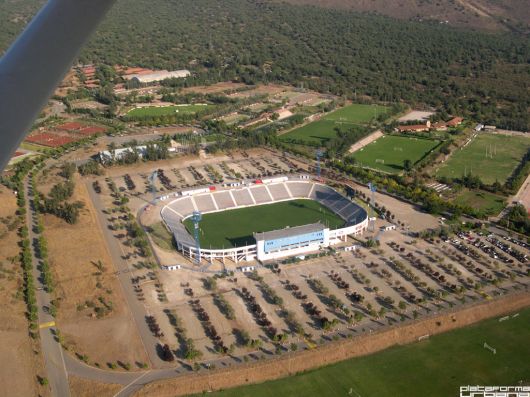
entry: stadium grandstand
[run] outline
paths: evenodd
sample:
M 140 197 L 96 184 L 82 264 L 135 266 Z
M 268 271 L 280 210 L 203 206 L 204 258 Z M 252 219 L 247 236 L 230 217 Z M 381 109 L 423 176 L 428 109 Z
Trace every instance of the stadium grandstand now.
M 178 249 L 184 256 L 194 259 L 199 255 L 201 260 L 211 261 L 216 260 L 230 260 L 234 262 L 258 260 L 265 261 L 313 252 L 346 241 L 348 235 L 359 235 L 368 228 L 368 215 L 364 209 L 328 186 L 311 180 L 304 176 L 278 177 L 243 183 L 221 185 L 182 191 L 163 196 L 158 199 L 162 204 L 161 217 L 173 235 Z M 269 231 L 262 233 L 254 233 L 255 244 L 225 249 L 197 249 L 196 243 L 182 222 L 192 216 L 195 210 L 205 214 L 299 199 L 313 200 L 328 208 L 345 221 L 343 226 L 333 230 L 320 223 Z

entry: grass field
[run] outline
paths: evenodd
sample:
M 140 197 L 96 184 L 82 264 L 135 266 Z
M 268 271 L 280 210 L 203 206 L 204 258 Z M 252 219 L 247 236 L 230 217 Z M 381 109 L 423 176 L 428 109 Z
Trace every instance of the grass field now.
M 382 137 L 371 143 L 353 154 L 352 156 L 356 161 L 364 166 L 390 173 L 400 173 L 404 168 L 404 163 L 408 158 L 414 165 L 428 153 L 439 145 L 440 141 L 401 136 L 393 136 L 391 135 Z
M 307 142 L 309 144 L 314 143 L 322 145 L 327 141 L 336 137 L 337 134 L 335 128 L 345 131 L 355 125 L 363 125 L 368 123 L 377 115 L 388 112 L 388 108 L 383 106 L 354 104 L 337 110 L 325 116 L 321 119 L 301 127 L 282 135 L 280 139 L 285 141 L 298 140 Z
M 459 387 L 467 385 L 518 385 L 521 379 L 526 385 L 530 380 L 530 345 L 528 341 L 530 337 L 530 308 L 520 312 L 520 316 L 499 323 L 497 319 L 490 319 L 475 325 L 432 337 L 428 340 L 409 345 L 395 347 L 366 357 L 356 358 L 313 371 L 291 377 L 258 385 L 247 386 L 209 394 L 213 397 L 266 397 L 289 396 L 320 397 L 350 396 L 359 397 L 454 397 L 459 395 Z M 496 355 L 483 348 L 484 341 L 498 350 Z
M 171 115 L 176 113 L 193 114 L 198 112 L 198 111 L 206 109 L 208 105 L 178 105 L 180 106 L 145 107 L 141 108 L 133 109 L 127 113 L 127 116 L 134 117 L 138 117 L 151 116 L 155 117 L 158 116 Z
M 201 236 L 200 234 L 201 245 L 205 248 L 227 248 L 255 244 L 253 233 L 282 229 L 288 226 L 292 227 L 315 223 L 319 221 L 333 229 L 340 227 L 344 224 L 343 220 L 326 207 L 315 201 L 309 200 L 292 200 L 288 201 L 218 212 L 204 215 L 200 224 Z M 188 219 L 184 223 L 189 232 L 193 233 L 193 223 Z
M 458 194 L 454 201 L 459 204 L 469 206 L 480 210 L 486 215 L 498 215 L 502 211 L 505 206 L 505 198 L 488 192 L 480 191 L 472 191 L 466 189 Z
M 147 229 L 151 236 L 154 242 L 160 247 L 167 250 L 173 250 L 174 248 L 173 241 L 173 237 L 171 233 L 165 227 L 161 221 L 157 223 L 152 225 L 147 228 Z
M 357 124 L 365 124 L 381 114 L 388 112 L 389 108 L 384 106 L 374 105 L 353 104 L 337 110 L 325 116 L 323 119 L 338 122 L 344 121 L 345 122 Z
M 463 176 L 465 172 L 478 176 L 485 184 L 492 184 L 497 180 L 502 184 L 506 181 L 530 147 L 530 138 L 515 136 L 509 136 L 481 133 L 469 144 L 464 148 L 460 150 L 456 150 L 445 164 L 440 167 L 437 172 L 437 176 L 444 176 L 450 178 L 459 178 Z M 486 156 L 486 152 L 491 153 L 493 158 Z

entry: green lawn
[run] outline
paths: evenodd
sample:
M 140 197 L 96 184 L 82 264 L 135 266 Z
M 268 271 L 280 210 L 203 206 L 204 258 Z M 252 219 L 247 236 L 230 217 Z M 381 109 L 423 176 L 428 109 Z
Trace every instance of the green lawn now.
M 319 221 L 333 229 L 343 226 L 344 222 L 341 218 L 326 207 L 313 200 L 293 200 L 289 201 L 224 211 L 204 215 L 200 225 L 201 233 L 200 237 L 201 247 L 219 249 L 255 244 L 253 232 L 263 232 L 282 229 L 288 226 L 292 227 L 315 223 Z M 189 218 L 184 223 L 189 232 L 193 234 L 193 224 Z
M 336 137 L 336 128 L 345 131 L 357 125 L 363 125 L 369 123 L 376 114 L 386 113 L 389 109 L 383 106 L 353 104 L 337 110 L 325 116 L 320 120 L 313 122 L 282 135 L 280 139 L 287 142 L 292 142 L 293 140 L 306 142 L 308 144 L 314 144 L 323 145 L 327 141 Z
M 324 120 L 319 120 L 295 129 L 281 136 L 280 139 L 287 142 L 292 141 L 299 141 L 308 144 L 316 144 L 322 146 L 328 141 L 336 137 L 337 134 L 335 130 L 337 127 L 342 130 L 346 130 L 354 125 L 350 123 L 335 123 L 334 121 Z
M 157 223 L 149 226 L 147 230 L 150 234 L 155 244 L 164 249 L 169 250 L 173 250 L 174 248 L 173 240 L 173 236 L 165 227 L 161 221 Z
M 356 161 L 364 166 L 390 173 L 400 173 L 404 168 L 404 162 L 408 159 L 414 164 L 439 145 L 441 141 L 403 136 L 386 135 L 371 143 L 353 154 L 352 156 Z
M 207 105 L 182 105 L 178 106 L 146 107 L 134 109 L 128 112 L 126 116 L 134 117 L 138 117 L 151 116 L 155 117 L 158 116 L 171 115 L 176 113 L 185 114 L 193 114 L 198 112 L 207 108 Z
M 466 172 L 478 176 L 485 184 L 492 184 L 497 180 L 502 184 L 504 183 L 523 158 L 524 154 L 530 149 L 530 138 L 518 136 L 509 136 L 481 133 L 469 144 L 465 148 L 456 150 L 445 164 L 440 167 L 437 172 L 437 176 L 444 176 L 450 178 L 461 178 Z
M 365 124 L 369 122 L 374 118 L 378 116 L 383 113 L 388 113 L 389 108 L 384 106 L 374 105 L 353 104 L 337 110 L 327 115 L 322 119 L 327 120 L 340 122 L 341 121 L 358 124 Z
M 346 361 L 292 377 L 257 385 L 247 386 L 209 394 L 213 397 L 275 397 L 279 396 L 330 397 L 340 396 L 369 397 L 453 397 L 459 395 L 459 387 L 467 385 L 517 385 L 521 379 L 526 385 L 530 380 L 530 326 L 530 308 L 520 312 L 520 316 L 499 323 L 498 319 L 487 320 L 475 325 L 432 337 L 427 340 L 410 345 L 394 347 L 379 353 Z M 498 350 L 496 355 L 483 348 L 484 341 Z
M 466 189 L 457 195 L 454 201 L 459 204 L 469 206 L 480 210 L 486 215 L 498 215 L 502 211 L 506 204 L 505 198 L 485 191 L 472 191 Z

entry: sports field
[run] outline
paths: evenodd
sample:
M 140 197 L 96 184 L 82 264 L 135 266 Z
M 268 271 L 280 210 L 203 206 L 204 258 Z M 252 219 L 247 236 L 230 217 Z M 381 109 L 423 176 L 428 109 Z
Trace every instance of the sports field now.
M 287 141 L 297 140 L 298 141 L 304 141 L 310 144 L 314 143 L 322 145 L 327 141 L 336 137 L 336 128 L 345 131 L 356 125 L 364 125 L 368 123 L 377 115 L 388 112 L 388 108 L 383 106 L 373 105 L 369 105 L 353 104 L 337 110 L 325 116 L 321 119 L 301 127 L 282 135 L 280 139 Z
M 439 145 L 441 141 L 403 136 L 398 136 L 388 135 L 380 138 L 351 155 L 356 161 L 364 166 L 390 173 L 400 173 L 404 168 L 405 160 L 410 160 L 413 165 L 423 158 L 427 154 Z
M 465 189 L 457 195 L 454 201 L 459 204 L 466 205 L 481 211 L 486 215 L 498 215 L 502 211 L 506 204 L 505 202 L 505 198 L 485 191 L 474 191 Z
M 333 229 L 343 226 L 344 222 L 341 218 L 326 207 L 313 200 L 293 200 L 289 201 L 224 211 L 204 215 L 200 225 L 200 244 L 205 248 L 220 249 L 255 244 L 253 233 L 269 231 L 319 222 L 319 221 Z M 193 223 L 188 219 L 183 222 L 189 232 L 193 234 Z
M 353 104 L 337 110 L 325 116 L 323 119 L 338 122 L 346 122 L 356 124 L 365 124 L 381 114 L 388 112 L 389 108 L 384 106 L 374 105 Z
M 198 111 L 206 109 L 208 105 L 176 105 L 174 106 L 150 107 L 146 107 L 134 109 L 128 112 L 126 116 L 135 117 L 154 116 L 152 117 L 178 114 L 193 114 L 198 112 Z
M 530 326 L 530 309 L 525 309 L 519 316 L 499 323 L 498 319 L 490 319 L 475 325 L 432 337 L 427 340 L 410 345 L 395 347 L 369 356 L 353 359 L 299 375 L 258 385 L 247 386 L 209 394 L 216 397 L 265 397 L 288 396 L 321 397 L 349 396 L 362 397 L 455 397 L 460 395 L 458 387 L 469 385 L 518 385 L 521 380 L 525 386 L 530 380 Z M 483 348 L 484 341 L 498 350 L 496 355 Z
M 437 176 L 444 176 L 450 178 L 461 178 L 466 173 L 471 173 L 479 177 L 483 183 L 491 184 L 498 180 L 501 184 L 505 183 L 507 179 L 512 173 L 522 159 L 524 155 L 530 148 L 530 138 L 519 136 L 510 136 L 482 133 L 480 133 L 473 141 L 461 150 L 457 149 L 451 156 L 448 161 L 437 170 Z

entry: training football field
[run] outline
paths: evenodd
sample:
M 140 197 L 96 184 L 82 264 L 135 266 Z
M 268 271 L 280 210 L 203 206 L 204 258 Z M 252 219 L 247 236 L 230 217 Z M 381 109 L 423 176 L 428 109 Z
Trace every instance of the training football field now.
M 356 126 L 361 126 L 365 125 L 378 115 L 388 113 L 389 108 L 382 106 L 374 105 L 353 104 L 337 110 L 325 116 L 320 120 L 313 122 L 282 135 L 280 139 L 289 142 L 298 141 L 303 144 L 314 144 L 323 145 L 328 141 L 337 136 L 336 128 L 342 131 L 346 131 Z
M 530 149 L 530 138 L 521 136 L 509 136 L 493 134 L 480 133 L 474 140 L 465 147 L 461 149 L 456 149 L 448 160 L 438 170 L 436 175 L 451 178 L 460 178 L 467 174 L 471 174 L 479 177 L 483 183 L 492 184 L 497 180 L 501 184 L 505 183 L 507 179 L 521 161 L 526 152 Z
M 404 168 L 405 160 L 410 160 L 413 165 L 438 146 L 441 141 L 435 140 L 403 136 L 399 136 L 387 135 L 380 138 L 354 153 L 352 156 L 357 162 L 363 166 L 379 170 L 390 173 L 400 173 Z
M 198 112 L 207 108 L 207 105 L 183 105 L 179 106 L 165 106 L 157 107 L 153 106 L 138 108 L 132 110 L 127 113 L 127 116 L 132 117 L 138 117 L 153 116 L 153 117 L 170 115 L 181 114 L 193 114 Z
M 328 208 L 315 201 L 306 199 L 288 201 L 242 208 L 207 214 L 203 215 L 203 219 L 200 223 L 200 241 L 202 247 L 216 249 L 229 248 L 255 244 L 253 233 L 269 231 L 320 222 L 334 229 L 344 226 L 344 221 Z M 193 236 L 193 224 L 189 218 L 183 222 L 188 230 Z
M 498 318 L 487 320 L 475 325 L 432 337 L 426 340 L 409 345 L 395 347 L 364 357 L 352 359 L 316 370 L 286 378 L 257 385 L 246 386 L 209 394 L 216 397 L 266 397 L 289 396 L 320 397 L 350 396 L 359 397 L 454 397 L 460 396 L 459 387 L 469 385 L 518 385 L 521 380 L 525 386 L 530 383 L 530 326 L 530 309 L 526 309 L 519 316 L 499 323 Z M 496 355 L 483 347 L 484 342 L 496 349 Z

